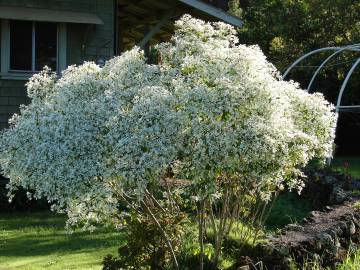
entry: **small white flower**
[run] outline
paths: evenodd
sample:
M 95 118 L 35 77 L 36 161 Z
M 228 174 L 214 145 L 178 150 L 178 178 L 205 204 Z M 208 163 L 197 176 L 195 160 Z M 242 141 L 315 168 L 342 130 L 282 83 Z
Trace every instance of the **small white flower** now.
M 160 61 L 157 65 L 147 64 L 142 51 L 135 48 L 107 62 L 103 69 L 90 61 L 80 66 L 70 66 L 59 80 L 47 69 L 31 78 L 27 86 L 32 102 L 11 119 L 11 128 L 2 132 L 0 136 L 0 165 L 5 175 L 10 178 L 10 190 L 20 186 L 34 191 L 34 198 L 46 197 L 54 205 L 53 209 L 67 211 L 70 226 L 83 221 L 88 228 L 93 228 L 94 224 L 108 220 L 118 212 L 116 194 L 120 192 L 141 198 L 149 183 L 157 182 L 171 170 L 177 178 L 184 179 L 202 187 L 193 199 L 198 200 L 205 195 L 220 196 L 216 187 L 220 176 L 231 179 L 232 183 L 251 194 L 259 193 L 265 199 L 269 199 L 274 189 L 283 187 L 285 180 L 291 188 L 302 189 L 303 182 L 297 180 L 299 169 L 314 157 L 323 158 L 331 156 L 335 132 L 336 116 L 331 105 L 319 94 L 310 94 L 300 89 L 298 84 L 280 80 L 278 71 L 268 62 L 258 46 L 237 45 L 236 30 L 223 23 L 207 23 L 186 15 L 176 22 L 176 31 L 170 42 L 157 45 Z

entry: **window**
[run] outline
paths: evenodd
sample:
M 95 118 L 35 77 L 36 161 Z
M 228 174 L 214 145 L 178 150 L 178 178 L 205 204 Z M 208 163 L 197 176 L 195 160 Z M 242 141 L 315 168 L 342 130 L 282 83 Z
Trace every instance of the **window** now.
M 57 23 L 33 22 L 12 20 L 10 23 L 10 70 L 17 71 L 40 71 L 45 65 L 49 66 L 52 70 L 56 70 L 57 64 Z
M 28 79 L 32 74 L 41 70 L 46 66 L 59 73 L 66 68 L 66 23 L 29 21 L 21 20 L 9 20 L 3 19 L 1 22 L 1 68 L 0 79 L 19 79 L 21 80 Z

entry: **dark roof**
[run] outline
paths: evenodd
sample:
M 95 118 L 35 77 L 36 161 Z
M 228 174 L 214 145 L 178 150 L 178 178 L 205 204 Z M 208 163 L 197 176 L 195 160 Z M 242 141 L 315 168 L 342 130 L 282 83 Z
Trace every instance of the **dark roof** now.
M 35 8 L 15 6 L 4 6 L 0 5 L 0 19 L 5 19 L 26 20 L 35 21 L 58 22 L 74 23 L 95 24 L 103 24 L 103 22 L 97 15 L 92 13 L 78 12 L 59 10 L 39 8 Z
M 137 1 L 129 0 L 118 0 L 118 4 L 117 8 L 118 16 L 119 50 L 122 51 L 140 43 L 147 34 L 151 43 L 164 41 L 169 39 L 173 32 L 173 27 L 174 21 L 184 14 L 188 14 L 209 21 L 217 21 L 222 20 L 238 27 L 242 25 L 242 21 L 238 18 L 231 15 L 218 7 L 226 7 L 228 0 L 214 0 L 210 1 L 190 0 L 141 0 Z

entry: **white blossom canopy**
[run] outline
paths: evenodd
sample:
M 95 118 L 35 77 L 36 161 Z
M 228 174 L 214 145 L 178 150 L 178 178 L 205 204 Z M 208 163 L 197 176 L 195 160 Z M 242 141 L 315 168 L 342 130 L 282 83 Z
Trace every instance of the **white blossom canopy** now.
M 293 175 L 299 174 L 299 169 L 315 157 L 322 158 L 331 156 L 336 118 L 333 106 L 326 101 L 321 94 L 310 94 L 300 89 L 296 83 L 283 81 L 275 69 L 257 46 L 238 45 L 236 33 L 232 27 L 223 23 L 207 23 L 185 15 L 176 24 L 176 31 L 170 42 L 158 44 L 159 63 L 155 65 L 147 64 L 142 52 L 135 48 L 107 62 L 103 69 L 92 63 L 69 67 L 58 80 L 47 70 L 33 76 L 27 86 L 31 104 L 21 107 L 21 113 L 11 119 L 11 128 L 2 132 L 0 139 L 0 163 L 5 175 L 10 178 L 11 188 L 22 187 L 33 190 L 35 197 L 45 197 L 60 208 L 65 209 L 73 220 L 96 220 L 117 211 L 117 192 L 127 192 L 140 197 L 150 184 L 156 184 L 169 173 L 204 187 L 203 192 L 210 194 L 216 190 L 216 178 L 225 175 L 240 185 L 251 182 L 250 189 L 264 185 L 278 187 L 286 180 L 290 186 L 299 186 Z

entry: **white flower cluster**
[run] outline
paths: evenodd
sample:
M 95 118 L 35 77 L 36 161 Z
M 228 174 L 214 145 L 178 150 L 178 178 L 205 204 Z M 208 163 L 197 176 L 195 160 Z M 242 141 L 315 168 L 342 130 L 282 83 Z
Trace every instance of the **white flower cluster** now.
M 250 189 L 255 189 L 264 186 L 278 186 L 298 173 L 298 169 L 315 157 L 323 158 L 331 156 L 336 122 L 336 116 L 331 105 L 319 94 L 309 94 L 299 88 L 295 83 L 282 81 L 274 67 L 268 62 L 259 48 L 254 46 L 237 45 L 236 33 L 232 27 L 223 23 L 207 23 L 185 15 L 176 24 L 176 32 L 170 42 L 158 44 L 159 64 L 153 65 L 147 64 L 142 52 L 135 48 L 111 60 L 102 68 L 92 63 L 69 67 L 58 80 L 46 71 L 34 76 L 27 85 L 32 103 L 22 108 L 20 115 L 15 115 L 11 121 L 12 127 L 0 135 L 0 164 L 5 175 L 10 178 L 12 189 L 21 186 L 35 191 L 34 197 L 44 197 L 69 213 L 74 223 L 78 220 L 97 221 L 117 210 L 116 192 L 128 192 L 141 196 L 149 184 L 156 183 L 170 171 L 177 177 L 185 178 L 198 185 L 203 185 L 203 193 L 215 193 L 217 178 L 225 176 Z

